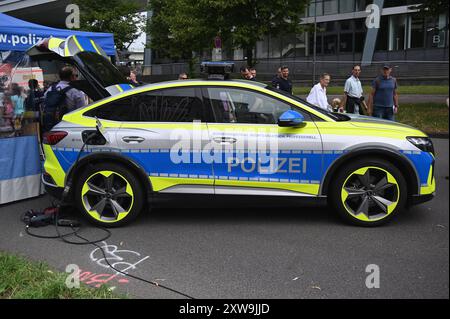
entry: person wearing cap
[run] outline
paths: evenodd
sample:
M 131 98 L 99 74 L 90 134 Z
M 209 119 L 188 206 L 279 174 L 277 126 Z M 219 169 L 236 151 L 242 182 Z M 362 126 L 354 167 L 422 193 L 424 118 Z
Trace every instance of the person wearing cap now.
M 369 113 L 376 117 L 388 120 L 395 121 L 395 115 L 398 111 L 399 106 L 398 99 L 398 95 L 397 88 L 398 90 L 397 80 L 391 76 L 392 69 L 390 65 L 384 65 L 382 69 L 382 74 L 375 79 L 372 84 L 372 90 L 369 96 L 369 104 L 368 102 Z

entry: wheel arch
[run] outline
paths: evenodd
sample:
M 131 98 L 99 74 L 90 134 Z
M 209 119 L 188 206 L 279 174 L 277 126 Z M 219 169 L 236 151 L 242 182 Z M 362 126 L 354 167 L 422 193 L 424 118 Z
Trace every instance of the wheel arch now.
M 113 153 L 99 152 L 95 152 L 97 153 L 90 154 L 80 159 L 78 163 L 70 168 L 66 176 L 65 184 L 67 185 L 67 182 L 75 176 L 79 175 L 78 173 L 82 171 L 82 169 L 88 165 L 99 163 L 103 163 L 106 161 L 121 165 L 131 170 L 137 177 L 139 181 L 142 185 L 148 198 L 152 193 L 152 186 L 149 178 L 144 169 L 132 160 L 120 154 Z
M 412 162 L 405 156 L 397 151 L 386 148 L 369 148 L 366 147 L 353 150 L 346 153 L 333 162 L 325 174 L 319 193 L 321 195 L 327 195 L 333 176 L 340 170 L 338 169 L 352 160 L 361 157 L 375 157 L 388 161 L 399 169 L 406 181 L 408 192 L 408 198 L 409 198 L 420 193 L 420 184 L 418 174 Z

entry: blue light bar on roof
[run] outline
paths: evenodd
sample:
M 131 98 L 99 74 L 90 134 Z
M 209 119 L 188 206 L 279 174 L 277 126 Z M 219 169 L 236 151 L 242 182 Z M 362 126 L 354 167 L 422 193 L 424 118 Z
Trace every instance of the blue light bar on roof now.
M 228 62 L 202 62 L 201 65 L 201 72 L 208 75 L 208 79 L 220 80 L 223 80 L 228 79 L 231 73 L 233 72 L 234 68 L 234 63 Z

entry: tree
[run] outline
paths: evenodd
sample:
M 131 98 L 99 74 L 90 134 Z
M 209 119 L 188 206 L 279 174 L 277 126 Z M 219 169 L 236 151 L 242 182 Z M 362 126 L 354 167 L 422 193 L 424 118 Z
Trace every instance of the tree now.
M 143 10 L 140 5 L 136 2 L 124 0 L 76 0 L 74 1 L 80 8 L 81 29 L 94 32 L 107 32 L 114 33 L 115 42 L 117 49 L 122 50 L 127 49 L 132 42 L 138 38 L 142 31 L 140 25 L 144 24 L 144 18 L 138 13 Z
M 424 17 L 435 17 L 448 12 L 449 10 L 449 1 L 447 0 L 423 0 L 421 4 L 415 5 L 408 7 L 411 9 L 420 11 L 418 13 Z
M 224 43 L 234 48 L 243 48 L 247 57 L 247 61 L 250 66 L 254 65 L 253 51 L 257 42 L 267 36 L 279 36 L 291 33 L 297 33 L 301 31 L 300 22 L 309 0 L 176 0 L 172 1 L 154 0 L 150 4 L 155 8 L 154 17 L 150 31 L 154 40 L 153 45 L 154 49 L 163 49 L 173 53 L 180 50 L 185 52 L 194 51 L 199 52 L 203 50 L 212 48 L 214 36 L 220 35 Z M 162 36 L 156 32 L 162 29 L 166 30 L 165 41 L 157 38 Z

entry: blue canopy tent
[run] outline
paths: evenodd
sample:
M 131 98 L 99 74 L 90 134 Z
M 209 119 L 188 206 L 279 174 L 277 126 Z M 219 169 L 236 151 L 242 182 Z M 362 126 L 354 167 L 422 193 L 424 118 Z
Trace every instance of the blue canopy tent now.
M 53 28 L 28 22 L 0 13 L 0 51 L 25 51 L 40 40 L 44 38 L 53 37 L 65 38 L 71 35 L 80 35 L 94 40 L 96 44 L 100 45 L 107 55 L 111 56 L 115 56 L 114 37 L 112 33 L 104 33 L 86 32 L 71 30 Z
M 114 34 L 106 33 L 83 32 L 53 28 L 28 22 L 0 13 L 0 53 L 8 51 L 7 60 L 0 59 L 0 150 L 0 204 L 37 196 L 42 194 L 40 154 L 39 150 L 38 137 L 34 134 L 22 134 L 24 136 L 6 135 L 2 128 L 6 127 L 5 123 L 10 127 L 16 128 L 16 116 L 13 112 L 8 115 L 8 100 L 3 78 L 5 78 L 4 69 L 11 73 L 11 68 L 15 68 L 25 51 L 42 39 L 51 37 L 64 38 L 75 35 L 92 39 L 108 56 L 115 56 Z

